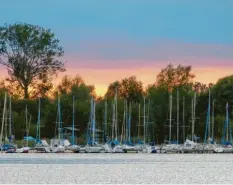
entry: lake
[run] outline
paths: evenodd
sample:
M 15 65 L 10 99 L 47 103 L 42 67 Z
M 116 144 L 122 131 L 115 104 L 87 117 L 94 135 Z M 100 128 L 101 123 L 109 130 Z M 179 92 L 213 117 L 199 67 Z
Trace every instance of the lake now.
M 50 184 L 87 183 L 112 184 L 127 183 L 136 184 L 147 183 L 177 183 L 181 184 L 198 183 L 229 183 L 233 182 L 233 178 L 232 174 L 233 168 L 233 154 L 75 154 L 71 153 L 55 154 L 38 154 L 40 153 L 18 154 L 14 154 L 0 154 L 0 184 L 6 183 L 25 184 L 35 183 L 36 184 Z

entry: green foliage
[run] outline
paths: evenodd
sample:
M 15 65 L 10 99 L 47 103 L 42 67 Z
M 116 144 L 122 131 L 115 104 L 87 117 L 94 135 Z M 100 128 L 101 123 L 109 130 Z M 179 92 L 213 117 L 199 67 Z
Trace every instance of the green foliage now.
M 122 99 L 125 99 L 129 102 L 138 102 L 142 99 L 143 93 L 143 87 L 142 82 L 138 81 L 137 80 L 135 76 L 132 76 L 128 78 L 124 78 L 121 82 L 117 81 L 114 82 L 110 84 L 106 93 L 105 97 L 108 98 L 113 98 L 117 91 L 117 96 Z
M 205 126 L 208 103 L 208 91 L 211 87 L 211 101 L 215 100 L 215 121 L 214 134 L 219 140 L 222 135 L 223 124 L 225 119 L 226 110 L 225 108 L 226 102 L 229 102 L 230 118 L 232 117 L 233 91 L 233 75 L 220 79 L 215 85 L 211 84 L 207 85 L 199 82 L 193 82 L 194 75 L 192 73 L 191 66 L 180 66 L 176 67 L 169 65 L 159 73 L 156 82 L 148 87 L 143 92 L 143 84 L 134 77 L 126 78 L 120 81 L 116 81 L 110 84 L 106 93 L 105 98 L 97 98 L 95 94 L 95 90 L 94 86 L 87 85 L 82 78 L 78 75 L 73 78 L 65 75 L 53 93 L 53 98 L 48 98 L 46 92 L 50 87 L 43 86 L 41 90 L 29 99 L 20 100 L 18 96 L 12 96 L 12 103 L 14 126 L 14 132 L 17 139 L 21 139 L 25 134 L 25 108 L 27 105 L 29 114 L 32 116 L 31 122 L 30 135 L 35 137 L 36 133 L 36 129 L 38 106 L 38 96 L 41 96 L 41 138 L 51 138 L 56 135 L 55 131 L 57 116 L 57 96 L 60 95 L 63 126 L 71 126 L 72 122 L 72 109 L 73 95 L 75 98 L 75 123 L 80 130 L 78 133 L 79 141 L 84 143 L 86 138 L 86 130 L 90 115 L 90 101 L 93 96 L 96 101 L 96 128 L 104 130 L 104 121 L 105 101 L 107 101 L 107 134 L 111 136 L 113 110 L 112 105 L 116 92 L 118 99 L 118 136 L 121 136 L 122 132 L 124 109 L 124 101 L 127 100 L 128 107 L 131 102 L 132 107 L 131 128 L 131 135 L 133 139 L 143 138 L 143 109 L 144 107 L 143 96 L 145 96 L 145 107 L 146 121 L 148 124 L 146 131 L 146 137 L 148 141 L 153 140 L 159 143 L 163 142 L 168 136 L 169 100 L 169 94 L 172 94 L 172 138 L 176 139 L 177 99 L 177 90 L 179 93 L 179 122 L 181 126 L 185 123 L 186 138 L 190 137 L 191 129 L 191 104 L 195 91 L 197 96 L 195 128 L 195 134 L 199 136 L 203 139 L 205 130 Z M 7 87 L 4 82 L 0 82 L 0 100 L 1 98 L 0 115 L 2 113 L 4 94 L 14 88 L 18 88 L 17 86 Z M 182 127 L 180 127 L 180 138 L 182 138 Z M 184 121 L 182 115 L 184 109 Z M 211 102 L 211 112 L 213 107 Z M 140 108 L 140 116 L 139 113 L 139 106 Z
M 5 25 L 0 27 L 0 63 L 5 66 L 8 71 L 9 76 L 8 80 L 10 84 L 15 83 L 22 90 L 24 94 L 24 98 L 29 98 L 29 89 L 37 90 L 37 92 L 32 92 L 33 96 L 38 95 L 45 96 L 46 92 L 52 88 L 51 80 L 51 76 L 58 71 L 65 71 L 64 63 L 57 58 L 63 55 L 63 49 L 58 45 L 59 41 L 51 31 L 38 26 L 27 24 L 16 23 L 12 25 Z
M 170 92 L 174 90 L 175 87 L 186 85 L 190 84 L 195 76 L 195 75 L 191 73 L 192 67 L 190 66 L 185 66 L 179 65 L 175 68 L 172 64 L 169 64 L 166 68 L 162 69 L 160 73 L 158 74 L 156 82 L 156 85 L 165 88 Z

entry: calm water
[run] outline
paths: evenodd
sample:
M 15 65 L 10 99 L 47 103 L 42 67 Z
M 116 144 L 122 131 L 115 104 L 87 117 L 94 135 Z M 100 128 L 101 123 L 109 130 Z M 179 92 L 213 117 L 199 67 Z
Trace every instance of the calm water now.
M 233 171 L 233 154 L 158 154 L 0 154 L 0 183 L 14 183 L 18 184 L 23 183 L 44 183 L 48 184 L 53 183 L 63 184 L 72 183 L 102 183 L 100 184 L 127 183 L 137 184 L 144 183 L 148 184 L 151 183 L 189 183 L 227 183 L 231 184 L 233 181 L 232 171 Z

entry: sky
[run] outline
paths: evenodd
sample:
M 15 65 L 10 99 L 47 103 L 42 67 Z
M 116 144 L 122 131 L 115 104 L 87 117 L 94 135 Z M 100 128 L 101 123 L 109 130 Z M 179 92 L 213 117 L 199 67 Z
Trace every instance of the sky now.
M 196 76 L 195 80 L 205 83 L 215 83 L 219 78 L 233 73 L 233 0 L 116 0 L 42 0 L 38 1 L 24 0 L 2 0 L 0 4 L 1 5 L 0 18 L 0 26 L 5 23 L 12 24 L 16 22 L 20 22 L 38 25 L 52 30 L 60 41 L 60 45 L 64 48 L 65 54 L 62 59 L 66 61 L 67 71 L 59 76 L 55 83 L 65 74 L 72 76 L 79 74 L 84 79 L 87 84 L 95 85 L 97 94 L 104 95 L 109 83 L 134 75 L 146 85 L 154 83 L 160 70 L 170 63 L 176 64 L 191 65 Z M 0 65 L 0 73 L 2 77 L 6 76 L 7 72 Z

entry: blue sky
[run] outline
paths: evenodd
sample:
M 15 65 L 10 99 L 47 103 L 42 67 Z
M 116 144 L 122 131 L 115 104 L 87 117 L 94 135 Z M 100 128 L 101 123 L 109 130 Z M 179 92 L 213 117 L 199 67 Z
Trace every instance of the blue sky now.
M 50 28 L 58 35 L 62 42 L 71 41 L 103 39 L 121 39 L 138 40 L 138 42 L 145 42 L 146 40 L 169 39 L 185 42 L 198 43 L 202 43 L 233 44 L 233 26 L 232 22 L 233 18 L 233 0 L 139 0 L 83 0 L 42 0 L 38 1 L 24 0 L 9 0 L 1 2 L 0 20 L 0 24 L 6 23 L 12 23 L 20 21 L 39 25 Z
M 233 0 L 41 0 L 37 1 L 29 0 L 1 0 L 0 25 L 6 23 L 11 24 L 17 22 L 23 22 L 38 25 L 52 30 L 60 40 L 65 52 L 65 58 L 70 66 L 84 69 L 88 68 L 93 69 L 100 68 L 114 68 L 123 66 L 128 63 L 127 67 L 133 65 L 139 68 L 143 66 L 150 68 L 156 65 L 163 66 L 170 62 L 186 64 L 191 64 L 196 68 L 212 66 L 220 66 L 223 64 L 233 71 Z M 98 82 L 94 82 L 90 79 L 91 83 L 100 83 L 100 79 L 106 80 L 100 77 Z M 131 73 L 140 76 L 138 70 Z M 221 71 L 221 75 L 225 74 L 225 69 Z M 143 79 L 150 79 L 143 74 Z M 99 75 L 104 75 L 103 70 Z M 213 76 L 204 78 L 215 78 Z M 114 78 L 117 78 L 118 71 Z M 86 75 L 86 71 L 82 73 Z M 96 76 L 94 80 L 98 79 Z

